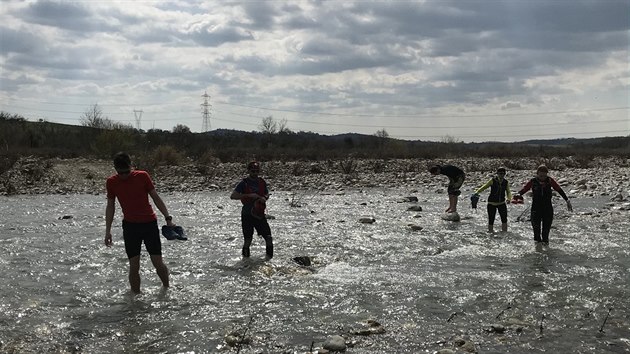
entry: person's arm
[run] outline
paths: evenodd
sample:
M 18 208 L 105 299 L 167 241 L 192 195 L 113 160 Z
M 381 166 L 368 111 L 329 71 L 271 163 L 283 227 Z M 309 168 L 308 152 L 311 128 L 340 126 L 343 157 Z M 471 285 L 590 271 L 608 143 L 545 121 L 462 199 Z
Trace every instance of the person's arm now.
M 230 196 L 230 199 L 237 200 L 241 200 L 244 198 L 250 199 L 252 202 L 260 198 L 260 195 L 259 195 L 255 193 L 242 193 L 246 190 L 245 185 L 246 182 L 244 180 L 240 182 L 239 182 L 235 188 Z
M 531 189 L 532 185 L 532 180 L 529 180 L 526 184 L 517 194 L 522 196 L 524 194 Z
M 104 242 L 107 247 L 111 247 L 113 243 L 112 239 L 111 230 L 113 219 L 115 212 L 115 198 L 107 198 L 107 203 L 105 215 L 106 219 L 106 233 L 105 237 Z
M 568 210 L 572 212 L 572 207 L 571 202 L 570 202 L 568 197 L 564 191 L 560 186 L 553 178 L 549 178 L 552 188 L 560 194 L 562 198 L 566 201 Z
M 491 186 L 493 182 L 493 180 L 492 178 L 482 186 L 476 190 L 475 191 L 474 193 L 477 194 L 479 194 Z
M 261 196 L 255 193 L 251 193 L 247 194 L 241 193 L 235 190 L 234 190 L 230 196 L 230 199 L 239 200 L 240 200 L 243 198 L 250 198 L 254 200 L 255 200 L 262 197 Z
M 149 193 L 155 205 L 163 215 L 165 217 L 166 223 L 168 226 L 172 226 L 176 225 L 172 222 L 172 217 L 171 217 L 165 204 L 155 189 L 152 189 Z

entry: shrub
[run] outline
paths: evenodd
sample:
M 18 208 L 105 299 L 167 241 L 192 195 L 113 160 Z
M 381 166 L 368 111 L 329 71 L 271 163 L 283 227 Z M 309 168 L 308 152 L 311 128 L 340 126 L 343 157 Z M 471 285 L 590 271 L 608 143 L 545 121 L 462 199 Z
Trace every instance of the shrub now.
M 152 157 L 153 162 L 155 166 L 168 165 L 180 165 L 185 159 L 185 157 L 173 147 L 169 145 L 165 145 L 157 147 L 153 152 Z
M 348 159 L 339 161 L 339 165 L 341 170 L 344 174 L 352 174 L 356 172 L 358 166 L 358 162 L 355 160 L 351 158 Z

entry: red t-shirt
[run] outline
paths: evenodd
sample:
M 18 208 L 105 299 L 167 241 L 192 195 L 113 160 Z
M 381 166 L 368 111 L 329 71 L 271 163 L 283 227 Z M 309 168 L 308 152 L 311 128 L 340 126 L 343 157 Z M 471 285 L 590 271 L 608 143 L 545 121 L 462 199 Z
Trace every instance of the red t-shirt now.
M 128 177 L 124 179 L 117 175 L 113 175 L 108 178 L 106 182 L 107 198 L 112 199 L 117 198 L 122 209 L 124 220 L 129 222 L 140 223 L 145 223 L 157 220 L 156 215 L 148 199 L 149 194 L 155 187 L 148 173 L 144 171 L 133 170 Z

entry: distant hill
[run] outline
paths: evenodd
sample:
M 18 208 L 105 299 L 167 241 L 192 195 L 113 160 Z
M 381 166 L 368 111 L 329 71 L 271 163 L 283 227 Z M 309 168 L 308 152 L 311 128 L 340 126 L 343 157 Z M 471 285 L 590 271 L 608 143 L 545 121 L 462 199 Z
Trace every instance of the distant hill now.
M 630 157 L 630 136 L 592 138 L 534 139 L 517 142 L 494 142 L 466 143 L 455 141 L 411 141 L 373 135 L 350 133 L 327 135 L 310 132 L 294 132 L 268 133 L 227 129 L 217 129 L 209 132 L 195 133 L 186 130 L 173 132 L 156 129 L 145 131 L 126 126 L 107 129 L 39 121 L 30 121 L 21 117 L 0 112 L 0 154 L 19 155 L 41 155 L 65 157 L 97 157 L 108 158 L 118 151 L 124 150 L 136 154 L 151 154 L 160 147 L 168 147 L 171 151 L 193 159 L 212 156 L 224 162 L 248 159 L 252 157 L 268 160 L 312 160 L 348 158 L 412 158 L 469 157 L 488 157 L 594 155 L 621 155 Z

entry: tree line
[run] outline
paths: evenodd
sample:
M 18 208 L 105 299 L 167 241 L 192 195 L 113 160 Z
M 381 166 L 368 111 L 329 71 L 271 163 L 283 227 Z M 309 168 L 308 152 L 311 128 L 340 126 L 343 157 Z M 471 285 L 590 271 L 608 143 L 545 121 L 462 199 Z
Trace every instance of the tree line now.
M 284 161 L 360 158 L 387 159 L 472 157 L 529 157 L 578 156 L 582 157 L 614 155 L 630 157 L 630 136 L 626 136 L 591 139 L 564 139 L 534 143 L 464 143 L 449 135 L 439 142 L 409 141 L 390 138 L 386 130 L 382 129 L 372 135 L 348 134 L 328 136 L 310 132 L 294 132 L 287 128 L 286 120 L 277 120 L 270 116 L 263 119 L 257 131 L 217 130 L 204 133 L 193 133 L 185 125 L 177 125 L 170 131 L 151 129 L 146 131 L 137 129 L 130 125 L 112 121 L 102 113 L 98 105 L 94 105 L 81 116 L 81 126 L 48 122 L 44 120 L 32 121 L 15 114 L 0 111 L 0 154 L 6 156 L 33 155 L 64 158 L 79 157 L 108 159 L 117 152 L 123 150 L 146 159 L 157 158 L 176 160 L 183 159 L 205 162 L 232 162 L 252 159 Z

